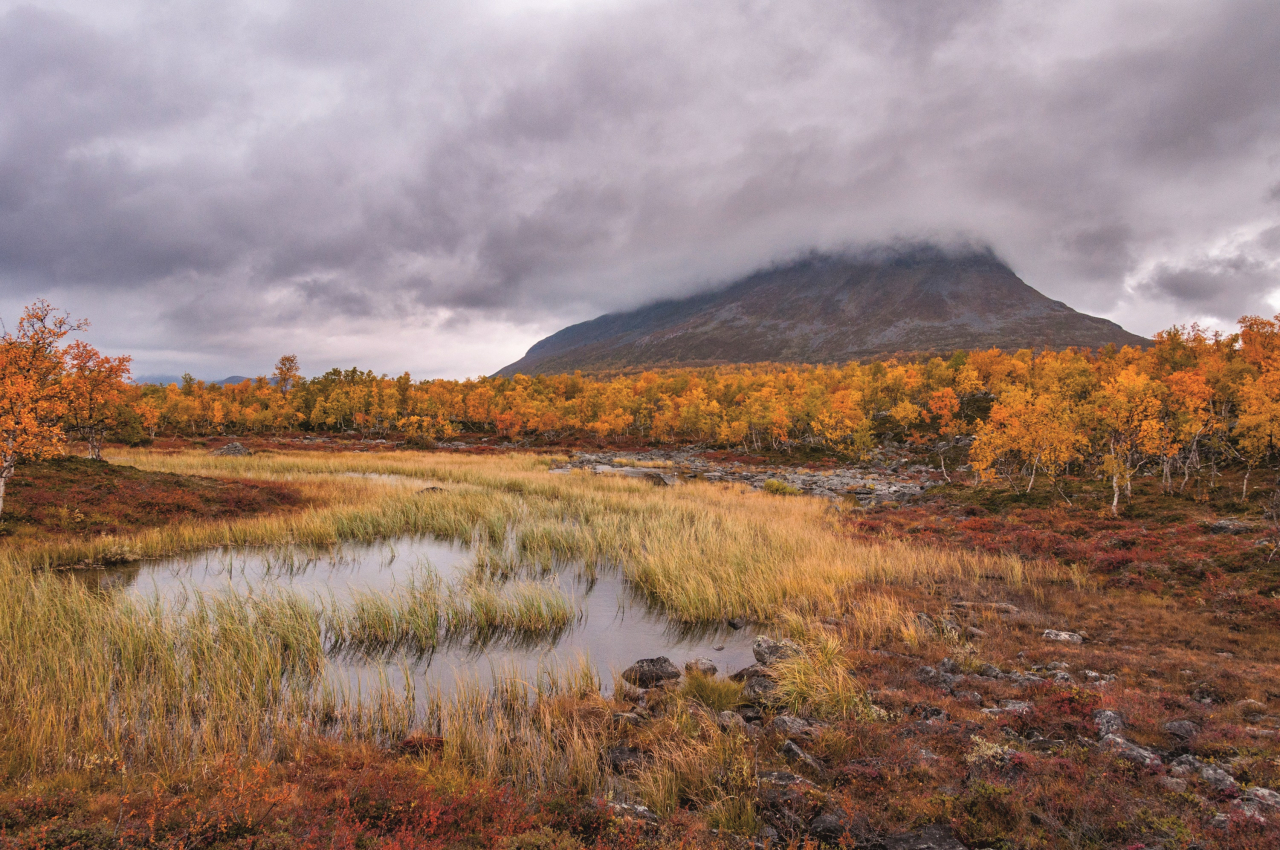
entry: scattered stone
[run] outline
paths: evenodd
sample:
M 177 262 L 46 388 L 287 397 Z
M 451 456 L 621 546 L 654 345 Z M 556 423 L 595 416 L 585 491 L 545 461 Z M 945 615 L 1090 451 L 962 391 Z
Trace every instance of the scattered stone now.
M 774 730 L 787 737 L 808 737 L 813 733 L 814 727 L 809 721 L 789 715 L 779 715 L 773 719 L 771 726 Z
M 1079 644 L 1083 642 L 1083 637 L 1079 634 L 1072 632 L 1061 631 L 1052 629 L 1046 629 L 1043 634 L 1043 638 L 1046 640 Z
M 1203 762 L 1193 755 L 1187 754 L 1175 759 L 1170 765 L 1170 773 L 1175 776 L 1180 777 L 1188 776 L 1198 771 L 1205 766 Z
M 992 664 L 988 663 L 984 663 L 979 669 L 979 674 L 985 677 L 996 679 L 1000 679 L 1004 674 L 999 668 Z
M 1165 790 L 1171 793 L 1184 793 L 1187 789 L 1187 782 L 1183 779 L 1170 776 L 1162 776 L 1157 779 L 1157 783 Z
M 680 678 L 680 672 L 668 657 L 663 656 L 655 658 L 640 660 L 622 672 L 622 678 L 627 682 L 637 687 L 644 688 L 649 688 L 661 682 Z
M 741 630 L 748 623 L 743 617 L 734 617 L 727 620 L 727 624 L 734 630 Z
M 1222 793 L 1228 793 L 1238 790 L 1239 785 L 1233 777 L 1221 768 L 1213 765 L 1204 765 L 1200 771 L 1200 776 L 1209 786 Z
M 835 813 L 824 813 L 815 818 L 809 825 L 809 833 L 815 838 L 824 843 L 832 845 L 839 845 L 841 841 L 850 831 L 850 825 L 843 814 Z
M 788 739 L 781 748 L 781 752 L 787 760 L 801 765 L 817 774 L 825 773 L 825 768 L 819 761 L 799 747 L 794 741 Z
M 1105 685 L 1116 680 L 1115 674 L 1103 674 L 1096 671 L 1086 669 L 1082 673 L 1089 684 Z
M 771 702 L 777 690 L 777 684 L 772 678 L 765 676 L 757 676 L 747 681 L 742 693 L 744 699 L 754 704 Z
M 1263 715 L 1267 712 L 1267 705 L 1252 699 L 1244 699 L 1235 703 L 1235 707 L 1241 717 L 1248 719 Z
M 1159 768 L 1162 763 L 1160 757 L 1150 750 L 1128 741 L 1116 734 L 1108 734 L 1102 738 L 1102 746 L 1122 758 L 1151 769 Z
M 1026 701 L 1012 700 L 1004 700 L 999 703 L 1001 711 L 1020 715 L 1029 713 L 1035 708 L 1032 703 Z
M 1252 787 L 1245 794 L 1245 799 L 1276 811 L 1280 811 L 1280 794 L 1274 790 L 1260 787 Z
M 619 774 L 638 773 L 643 767 L 645 760 L 644 754 L 638 749 L 624 744 L 619 744 L 610 748 L 605 755 L 610 767 L 614 772 Z
M 965 628 L 965 636 L 972 638 L 984 638 L 988 635 L 984 630 L 971 626 Z
M 1253 529 L 1253 525 L 1249 523 L 1234 519 L 1228 518 L 1221 519 L 1209 524 L 1208 529 L 1211 533 L 1218 534 L 1230 534 L 1235 535 L 1248 533 Z
M 717 644 L 712 646 L 713 651 L 718 651 L 716 652 L 722 651 L 726 648 L 724 644 Z
M 753 655 L 759 663 L 767 666 L 782 660 L 800 656 L 802 652 L 799 646 L 789 639 L 784 639 L 777 641 L 763 635 L 758 635 L 754 640 L 752 649 Z
M 638 727 L 643 723 L 642 718 L 637 714 L 633 712 L 616 712 L 611 716 L 614 723 L 624 727 Z
M 768 669 L 765 665 L 757 663 L 733 673 L 729 678 L 733 681 L 742 682 L 746 682 L 758 677 L 767 677 L 769 674 Z
M 935 824 L 910 833 L 884 837 L 882 842 L 886 850 L 966 850 L 965 846 L 954 835 L 950 827 L 945 825 Z
M 686 673 L 702 675 L 708 677 L 713 677 L 718 673 L 718 668 L 711 660 L 704 657 L 698 657 L 686 663 L 685 668 Z
M 238 442 L 233 442 L 210 452 L 210 456 L 231 457 L 238 457 L 249 456 L 253 453 Z
M 1172 721 L 1164 724 L 1163 729 L 1169 734 L 1184 741 L 1190 740 L 1200 733 L 1200 727 L 1195 723 L 1188 720 L 1180 720 L 1178 721 Z
M 1099 736 L 1117 735 L 1125 730 L 1125 721 L 1121 713 L 1111 710 L 1098 710 L 1093 713 L 1093 719 L 1099 731 Z
M 939 671 L 952 676 L 957 676 L 962 674 L 962 670 L 959 664 L 953 659 L 949 657 L 943 659 L 938 665 Z
M 717 716 L 717 724 L 724 732 L 736 731 L 745 731 L 747 726 L 745 719 L 738 713 L 731 711 L 722 711 Z
M 629 803 L 609 802 L 608 807 L 611 816 L 618 820 L 627 821 L 638 821 L 646 825 L 657 825 L 658 817 L 653 811 L 642 805 Z

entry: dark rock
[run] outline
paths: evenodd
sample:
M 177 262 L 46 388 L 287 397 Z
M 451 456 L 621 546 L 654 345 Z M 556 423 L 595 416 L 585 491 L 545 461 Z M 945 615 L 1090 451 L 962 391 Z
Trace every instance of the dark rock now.
M 741 682 L 749 681 L 755 678 L 769 675 L 767 667 L 758 663 L 742 669 L 734 673 L 729 677 L 732 681 Z
M 747 623 L 746 618 L 737 617 L 727 619 L 727 623 L 732 629 L 737 630 L 744 628 Z
M 626 727 L 637 727 L 641 725 L 643 721 L 639 714 L 632 712 L 615 712 L 612 716 L 612 720 L 618 725 Z
M 744 687 L 742 693 L 743 699 L 749 702 L 757 704 L 772 702 L 777 690 L 777 684 L 772 678 L 761 676 L 750 679 Z
M 620 774 L 637 773 L 644 766 L 645 756 L 639 749 L 622 744 L 618 744 L 610 748 L 606 754 L 606 760 L 613 771 Z
M 883 839 L 884 850 L 967 850 L 963 844 L 955 837 L 950 826 L 935 824 L 910 833 L 888 836 Z
M 627 682 L 637 687 L 644 688 L 649 688 L 662 682 L 680 678 L 680 672 L 666 656 L 649 659 L 642 659 L 623 671 L 622 678 Z
M 752 650 L 754 656 L 759 663 L 767 666 L 786 659 L 796 657 L 802 654 L 800 647 L 788 638 L 777 641 L 760 634 L 754 640 Z
M 1004 674 L 999 668 L 992 664 L 988 663 L 985 663 L 979 668 L 978 673 L 982 676 L 994 679 L 1000 679 Z
M 837 813 L 824 813 L 815 818 L 809 825 L 809 834 L 825 844 L 838 845 L 843 837 L 850 833 L 850 824 L 844 815 Z
M 750 705 L 740 708 L 737 712 L 743 719 L 747 723 L 760 723 L 763 719 L 762 713 L 758 707 Z
M 727 732 L 735 730 L 741 731 L 745 731 L 747 724 L 744 718 L 740 714 L 730 711 L 722 711 L 717 716 L 717 724 L 723 731 Z

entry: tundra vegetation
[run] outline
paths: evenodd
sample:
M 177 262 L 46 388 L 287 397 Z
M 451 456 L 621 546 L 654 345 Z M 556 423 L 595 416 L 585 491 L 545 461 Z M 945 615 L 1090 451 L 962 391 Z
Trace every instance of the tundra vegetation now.
M 495 847 L 499 848 L 828 846 L 1272 848 L 1280 837 L 1280 645 L 1280 558 L 1273 471 L 1280 325 L 1248 318 L 1231 337 L 1175 328 L 1145 351 L 976 353 L 835 367 L 742 366 L 609 376 L 419 382 L 338 371 L 309 381 L 284 357 L 274 377 L 234 386 L 137 387 L 123 382 L 127 364 L 63 342 L 77 326 L 38 303 L 0 348 L 10 483 L 0 547 L 0 845 L 19 847 Z M 757 664 L 740 671 L 655 664 L 601 682 L 590 663 L 567 660 L 532 677 L 497 671 L 424 696 L 394 673 L 393 648 L 428 653 L 451 641 L 481 643 L 493 634 L 553 638 L 578 616 L 574 600 L 543 577 L 569 562 L 585 576 L 615 570 L 673 624 L 753 623 Z M 197 594 L 180 607 L 99 590 L 67 572 L 228 546 L 310 550 L 419 534 L 470 543 L 477 561 L 464 582 L 431 575 L 390 593 L 358 592 L 340 602 L 285 592 Z M 679 444 L 757 454 L 775 467 L 864 464 L 890 475 L 872 447 L 889 445 L 949 471 L 952 481 L 903 506 L 800 497 L 779 477 L 774 487 L 574 472 L 552 475 L 564 450 L 584 444 L 631 447 L 636 468 L 673 473 L 671 462 L 645 460 L 644 446 Z M 350 652 L 386 666 L 378 682 L 354 685 L 333 673 L 334 659 Z M 253 452 L 209 453 L 232 436 Z

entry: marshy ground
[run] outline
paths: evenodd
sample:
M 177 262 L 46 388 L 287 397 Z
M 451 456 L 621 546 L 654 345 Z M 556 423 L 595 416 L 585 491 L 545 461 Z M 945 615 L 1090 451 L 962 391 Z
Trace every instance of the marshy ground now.
M 10 491 L 0 562 L 0 844 L 18 847 L 468 847 L 557 848 L 634 846 L 1137 847 L 1273 847 L 1280 843 L 1280 600 L 1259 503 L 1159 496 L 1139 488 L 1129 515 L 1105 516 L 1082 482 L 1069 509 L 1048 491 L 1018 498 L 1003 489 L 933 486 L 904 506 L 771 493 L 731 480 L 655 481 L 583 470 L 551 475 L 568 456 L 408 450 L 365 454 L 269 449 L 247 457 L 211 457 L 206 449 L 114 451 L 108 469 L 73 461 L 30 472 L 29 497 Z M 589 659 L 560 658 L 542 670 L 496 668 L 433 692 L 430 678 L 405 675 L 404 649 L 429 653 L 451 644 L 550 646 L 582 617 L 582 598 L 551 578 L 571 569 L 583 579 L 612 576 L 669 627 L 760 634 L 755 657 L 709 672 L 607 675 Z M 325 598 L 289 585 L 194 594 L 179 606 L 69 578 L 69 573 L 216 549 L 297 552 L 407 538 L 453 541 L 470 552 L 466 570 Z M 369 674 L 358 685 L 328 672 L 355 651 Z M 148 486 L 183 509 L 133 511 Z

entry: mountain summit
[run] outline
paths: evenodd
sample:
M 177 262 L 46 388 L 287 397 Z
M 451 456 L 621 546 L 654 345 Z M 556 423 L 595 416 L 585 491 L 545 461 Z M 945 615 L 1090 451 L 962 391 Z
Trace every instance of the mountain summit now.
M 505 375 L 736 362 L 841 362 L 893 353 L 998 347 L 1003 349 L 1101 347 L 1109 343 L 1140 345 L 1148 341 L 1110 321 L 1080 313 L 1035 291 L 989 250 L 952 254 L 930 245 L 856 255 L 816 255 L 761 271 L 714 291 L 678 300 L 661 301 L 629 312 L 609 314 L 566 328 L 536 343 L 523 358 L 498 372 Z

